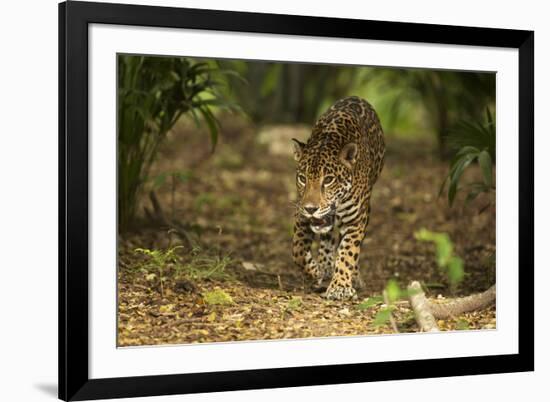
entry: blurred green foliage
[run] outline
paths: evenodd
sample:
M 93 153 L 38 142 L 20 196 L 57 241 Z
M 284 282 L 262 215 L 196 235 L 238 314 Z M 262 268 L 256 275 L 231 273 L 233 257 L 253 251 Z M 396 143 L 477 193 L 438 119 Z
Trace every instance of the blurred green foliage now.
M 379 296 L 371 297 L 361 303 L 357 307 L 361 310 L 369 309 L 379 304 L 383 304 L 377 312 L 373 321 L 373 326 L 383 326 L 389 323 L 391 319 L 392 312 L 397 309 L 396 301 L 409 299 L 414 294 L 412 290 L 401 288 L 396 280 L 392 278 L 387 281 L 385 288 L 383 292 L 383 296 Z
M 436 259 L 438 267 L 446 272 L 449 283 L 453 287 L 460 283 L 464 277 L 464 264 L 462 259 L 454 253 L 454 246 L 450 238 L 447 233 L 433 232 L 423 228 L 414 233 L 415 238 L 420 241 L 430 242 L 435 245 Z
M 246 80 L 241 80 L 234 77 L 230 78 L 232 93 L 235 100 L 244 109 L 254 122 L 262 124 L 269 123 L 300 123 L 313 124 L 321 111 L 335 101 L 339 99 L 354 93 L 361 68 L 356 67 L 334 66 L 330 65 L 266 62 L 225 61 L 221 63 L 229 69 L 237 71 Z
M 301 123 L 312 124 L 321 113 L 337 100 L 345 96 L 356 95 L 366 98 L 376 108 L 386 133 L 412 137 L 430 137 L 435 138 L 443 157 L 449 152 L 445 140 L 451 128 L 459 121 L 471 119 L 478 121 L 486 107 L 494 111 L 496 82 L 494 73 L 465 72 L 442 70 L 326 65 L 268 62 L 222 61 L 223 65 L 237 72 L 247 80 L 230 79 L 231 95 L 256 123 Z
M 464 72 L 441 70 L 392 68 L 368 68 L 363 76 L 362 83 L 369 89 L 366 96 L 376 107 L 386 131 L 395 131 L 406 130 L 409 136 L 417 136 L 427 132 L 435 136 L 441 156 L 446 156 L 449 150 L 446 139 L 452 127 L 459 121 L 478 120 L 482 117 L 483 111 L 488 108 L 494 111 L 496 82 L 494 73 Z M 381 103 L 379 108 L 377 102 Z

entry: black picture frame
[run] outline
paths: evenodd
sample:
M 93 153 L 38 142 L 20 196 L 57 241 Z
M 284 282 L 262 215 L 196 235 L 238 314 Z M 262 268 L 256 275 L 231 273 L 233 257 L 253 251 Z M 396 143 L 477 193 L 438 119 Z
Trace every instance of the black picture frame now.
M 59 398 L 66 400 L 81 400 L 298 386 L 528 371 L 534 370 L 534 32 L 529 31 L 328 18 L 205 10 L 136 5 L 127 5 L 71 1 L 59 4 Z M 88 25 L 93 23 L 153 27 L 187 28 L 207 30 L 230 31 L 430 43 L 514 48 L 519 50 L 519 262 L 519 342 L 517 354 L 436 359 L 221 372 L 96 379 L 89 379 L 88 322 L 88 111 Z

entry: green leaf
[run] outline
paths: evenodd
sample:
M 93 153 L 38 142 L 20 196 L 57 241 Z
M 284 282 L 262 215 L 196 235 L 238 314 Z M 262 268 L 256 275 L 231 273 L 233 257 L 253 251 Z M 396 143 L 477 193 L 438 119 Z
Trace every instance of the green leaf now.
M 448 261 L 448 275 L 449 281 L 452 285 L 459 283 L 463 280 L 464 276 L 463 260 L 460 257 L 454 256 Z
M 483 177 L 484 182 L 487 187 L 492 186 L 492 160 L 490 155 L 486 150 L 480 152 L 478 157 L 478 161 Z
M 449 238 L 447 234 L 443 233 L 437 233 L 434 240 L 436 247 L 436 255 L 437 263 L 439 267 L 444 268 L 450 259 L 453 253 L 453 245 Z
M 401 294 L 401 290 L 396 280 L 392 279 L 390 279 L 387 284 L 386 287 L 386 292 L 388 299 L 388 301 L 390 304 L 396 301 L 400 298 Z
M 456 329 L 459 330 L 468 330 L 469 328 L 469 323 L 467 320 L 463 319 L 459 319 L 456 323 Z
M 453 253 L 453 245 L 449 237 L 446 233 L 432 232 L 424 228 L 423 228 L 413 234 L 417 240 L 433 242 L 436 247 L 436 255 L 437 263 L 439 267 L 444 268 L 448 261 L 451 257 Z
M 434 233 L 430 231 L 425 228 L 421 228 L 421 229 L 415 232 L 414 231 L 414 236 L 417 240 L 424 241 L 433 241 L 434 237 Z
M 475 155 L 479 154 L 480 150 L 476 147 L 472 146 L 465 146 L 459 150 L 455 156 L 456 160 L 455 161 L 466 155 L 470 154 L 475 156 Z
M 289 301 L 287 305 L 287 309 L 292 310 L 298 309 L 302 304 L 302 299 L 299 297 L 292 297 Z
M 441 197 L 445 189 L 445 187 L 449 178 L 449 176 L 447 175 L 441 185 L 438 193 L 438 197 Z
M 493 124 L 494 121 L 493 118 L 492 114 L 488 106 L 486 109 L 486 117 L 489 124 Z
M 381 326 L 385 325 L 389 322 L 392 310 L 388 307 L 387 308 L 383 308 L 378 311 L 374 319 L 373 324 L 375 326 Z
M 203 298 L 206 304 L 211 305 L 229 305 L 234 303 L 230 295 L 223 291 L 218 289 L 219 290 L 214 290 L 203 294 Z
M 362 302 L 357 305 L 357 309 L 362 310 L 366 310 L 379 304 L 383 304 L 383 297 L 381 296 L 373 296 L 366 299 Z
M 472 153 L 467 153 L 458 160 L 455 165 L 451 168 L 450 175 L 450 182 L 449 186 L 448 199 L 450 206 L 452 206 L 455 198 L 459 180 L 467 166 L 474 160 L 477 155 Z
M 217 144 L 218 136 L 218 130 L 217 123 L 216 119 L 208 107 L 201 107 L 197 110 L 199 110 L 207 124 L 209 129 L 212 146 L 212 152 L 214 151 Z

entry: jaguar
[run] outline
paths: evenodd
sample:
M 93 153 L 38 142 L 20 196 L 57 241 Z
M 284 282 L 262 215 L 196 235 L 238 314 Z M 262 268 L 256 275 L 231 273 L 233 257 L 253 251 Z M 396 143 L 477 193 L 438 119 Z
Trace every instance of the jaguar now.
M 309 139 L 305 143 L 293 138 L 294 156 L 296 163 L 296 178 L 297 196 L 292 250 L 294 263 L 312 280 L 313 287 L 320 288 L 325 280 L 330 280 L 323 297 L 333 300 L 355 299 L 357 295 L 356 286 L 361 282 L 358 266 L 359 254 L 369 221 L 371 192 L 383 168 L 385 149 L 383 132 L 377 113 L 367 101 L 357 96 L 351 96 L 339 100 L 320 116 L 313 127 Z M 317 246 L 315 254 L 312 248 L 315 241 Z

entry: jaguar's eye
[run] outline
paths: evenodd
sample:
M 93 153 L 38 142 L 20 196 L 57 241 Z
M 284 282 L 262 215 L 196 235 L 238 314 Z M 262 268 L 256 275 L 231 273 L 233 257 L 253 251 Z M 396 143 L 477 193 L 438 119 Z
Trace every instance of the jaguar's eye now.
M 300 174 L 297 176 L 297 180 L 299 184 L 304 185 L 305 185 L 306 181 L 306 177 L 304 175 Z
M 334 176 L 331 175 L 325 176 L 323 183 L 324 186 L 328 186 L 332 184 L 334 182 L 335 178 Z

